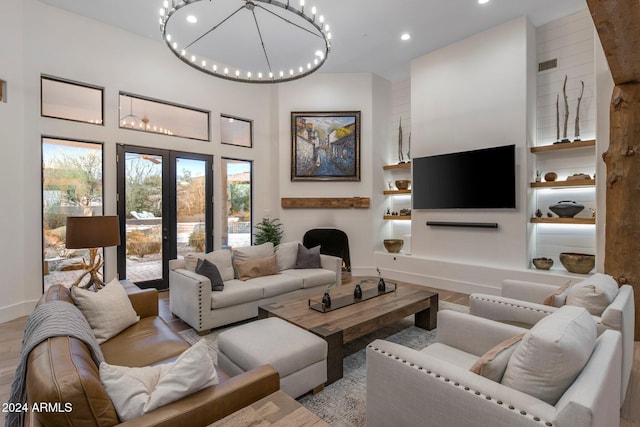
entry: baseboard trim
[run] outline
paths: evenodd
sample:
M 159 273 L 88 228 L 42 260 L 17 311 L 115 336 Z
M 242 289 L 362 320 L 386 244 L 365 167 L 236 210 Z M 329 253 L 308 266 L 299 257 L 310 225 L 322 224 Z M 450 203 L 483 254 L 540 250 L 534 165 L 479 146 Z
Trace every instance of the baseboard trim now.
M 11 321 L 24 316 L 28 316 L 32 312 L 36 305 L 38 300 L 33 300 L 31 301 L 26 301 L 8 306 L 0 307 L 0 323 Z

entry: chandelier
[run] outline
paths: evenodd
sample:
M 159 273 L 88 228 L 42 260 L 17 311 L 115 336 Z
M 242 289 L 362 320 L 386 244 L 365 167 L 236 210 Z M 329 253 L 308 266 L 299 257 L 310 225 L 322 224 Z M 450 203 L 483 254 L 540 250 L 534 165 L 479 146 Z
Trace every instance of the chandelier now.
M 291 81 L 307 76 L 318 70 L 325 62 L 331 46 L 331 31 L 323 15 L 318 14 L 316 7 L 305 9 L 305 0 L 299 0 L 299 9 L 290 5 L 290 1 L 263 0 L 165 0 L 160 11 L 160 27 L 163 39 L 175 56 L 188 65 L 200 71 L 213 76 L 234 81 L 249 83 L 275 83 Z

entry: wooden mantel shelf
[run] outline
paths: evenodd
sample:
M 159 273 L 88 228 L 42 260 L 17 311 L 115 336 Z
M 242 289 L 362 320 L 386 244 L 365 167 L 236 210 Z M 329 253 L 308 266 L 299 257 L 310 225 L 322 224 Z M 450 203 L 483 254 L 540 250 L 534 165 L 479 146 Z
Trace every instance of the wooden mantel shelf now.
M 286 208 L 364 208 L 370 208 L 370 198 L 366 197 L 351 197 L 347 198 L 281 198 L 281 207 Z

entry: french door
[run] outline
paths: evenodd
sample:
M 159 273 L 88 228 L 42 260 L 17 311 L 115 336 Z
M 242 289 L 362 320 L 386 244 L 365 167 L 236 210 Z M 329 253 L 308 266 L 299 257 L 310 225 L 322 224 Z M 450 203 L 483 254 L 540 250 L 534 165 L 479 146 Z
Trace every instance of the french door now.
M 118 274 L 120 279 L 129 279 L 142 288 L 154 287 L 160 290 L 168 289 L 169 260 L 189 252 L 211 251 L 213 246 L 213 191 L 212 156 L 119 144 L 117 148 L 118 200 L 118 213 L 120 221 L 121 244 L 118 249 Z

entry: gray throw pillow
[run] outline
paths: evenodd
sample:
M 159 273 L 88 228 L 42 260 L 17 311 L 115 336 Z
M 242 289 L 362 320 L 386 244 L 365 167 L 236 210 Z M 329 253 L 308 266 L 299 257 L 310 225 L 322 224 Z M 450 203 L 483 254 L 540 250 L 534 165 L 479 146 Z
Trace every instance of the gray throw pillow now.
M 206 276 L 210 280 L 211 284 L 211 291 L 222 291 L 224 288 L 224 284 L 222 278 L 218 269 L 216 265 L 206 259 L 198 259 L 198 260 L 195 272 L 202 275 Z
M 298 244 L 298 250 L 295 268 L 300 269 L 321 268 L 320 250 L 320 246 L 318 246 L 308 249 L 304 246 L 302 244 Z

